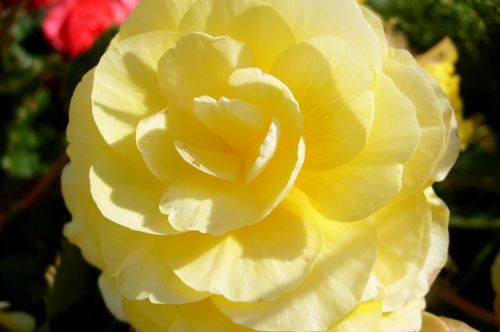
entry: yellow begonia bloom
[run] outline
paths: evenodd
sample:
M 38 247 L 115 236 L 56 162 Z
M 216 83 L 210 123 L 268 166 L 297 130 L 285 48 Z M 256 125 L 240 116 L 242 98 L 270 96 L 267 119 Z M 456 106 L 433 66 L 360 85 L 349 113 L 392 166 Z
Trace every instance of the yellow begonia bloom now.
M 411 331 L 421 329 L 424 295 L 446 260 L 448 211 L 429 186 L 443 179 L 456 159 L 459 147 L 453 111 L 445 95 L 407 51 L 388 48 L 379 18 L 352 0 L 144 0 L 136 7 L 95 69 L 85 76 L 72 97 L 68 130 L 70 163 L 62 176 L 64 198 L 74 218 L 64 230 L 70 241 L 80 246 L 86 259 L 103 271 L 99 284 L 108 306 L 118 318 L 129 321 L 138 331 Z

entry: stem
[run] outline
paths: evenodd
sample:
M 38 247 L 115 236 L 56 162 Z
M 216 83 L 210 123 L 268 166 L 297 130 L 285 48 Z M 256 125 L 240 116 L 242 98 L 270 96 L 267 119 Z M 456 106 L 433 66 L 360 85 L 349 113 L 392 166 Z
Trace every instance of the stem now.
M 494 326 L 499 326 L 499 322 L 496 317 L 493 313 L 477 305 L 462 297 L 453 291 L 448 289 L 444 289 L 440 291 L 440 295 L 443 300 L 457 309 L 475 318 Z

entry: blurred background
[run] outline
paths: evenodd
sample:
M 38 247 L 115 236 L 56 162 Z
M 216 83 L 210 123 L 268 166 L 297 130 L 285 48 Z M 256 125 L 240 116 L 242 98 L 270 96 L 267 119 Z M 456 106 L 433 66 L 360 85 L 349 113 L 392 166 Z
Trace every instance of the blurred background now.
M 96 282 L 98 272 L 83 260 L 78 249 L 67 242 L 62 235 L 63 225 L 71 219 L 61 197 L 59 177 L 67 158 L 65 154 L 69 102 L 74 88 L 84 73 L 96 64 L 116 31 L 116 27 L 133 8 L 138 0 L 1 0 L 0 5 L 0 331 L 129 331 L 128 327 L 115 320 L 104 306 Z M 499 313 L 494 314 L 495 289 L 500 292 L 500 258 L 496 259 L 496 276 L 492 271 L 500 246 L 500 110 L 500 0 L 368 0 L 364 3 L 385 19 L 391 45 L 409 49 L 426 70 L 437 79 L 453 104 L 460 127 L 462 151 L 457 163 L 446 180 L 434 187 L 451 209 L 449 261 L 428 295 L 428 311 L 461 320 L 482 331 L 499 331 Z M 500 310 L 500 298 L 496 299 L 496 310 Z

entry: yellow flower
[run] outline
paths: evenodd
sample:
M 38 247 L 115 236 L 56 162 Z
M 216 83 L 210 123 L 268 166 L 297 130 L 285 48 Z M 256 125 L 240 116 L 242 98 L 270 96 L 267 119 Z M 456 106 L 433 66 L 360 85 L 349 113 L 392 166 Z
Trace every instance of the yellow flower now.
M 444 178 L 457 157 L 458 142 L 452 109 L 444 94 L 408 52 L 387 47 L 380 20 L 353 0 L 190 0 L 143 0 L 129 18 L 95 69 L 85 76 L 73 95 L 68 130 L 70 164 L 63 173 L 63 192 L 73 218 L 64 231 L 71 241 L 80 246 L 86 258 L 103 271 L 100 282 L 107 304 L 118 317 L 129 321 L 139 331 L 396 331 L 420 329 L 425 293 L 446 259 L 448 213 L 445 205 L 434 195 L 429 185 Z

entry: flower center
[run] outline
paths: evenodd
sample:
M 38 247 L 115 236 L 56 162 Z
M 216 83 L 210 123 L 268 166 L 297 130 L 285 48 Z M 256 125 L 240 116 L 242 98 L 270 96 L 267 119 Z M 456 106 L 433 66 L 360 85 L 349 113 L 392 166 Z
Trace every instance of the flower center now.
M 179 140 L 175 140 L 175 148 L 184 161 L 205 173 L 227 181 L 235 181 L 239 179 L 248 184 L 254 180 L 270 162 L 276 151 L 279 139 L 279 122 L 275 119 L 267 126 L 263 126 L 266 122 L 262 111 L 257 107 L 249 103 L 236 99 L 229 99 L 223 96 L 218 100 L 208 96 L 194 98 L 193 114 L 201 123 L 224 142 L 229 148 L 225 151 L 221 151 L 205 148 Z

